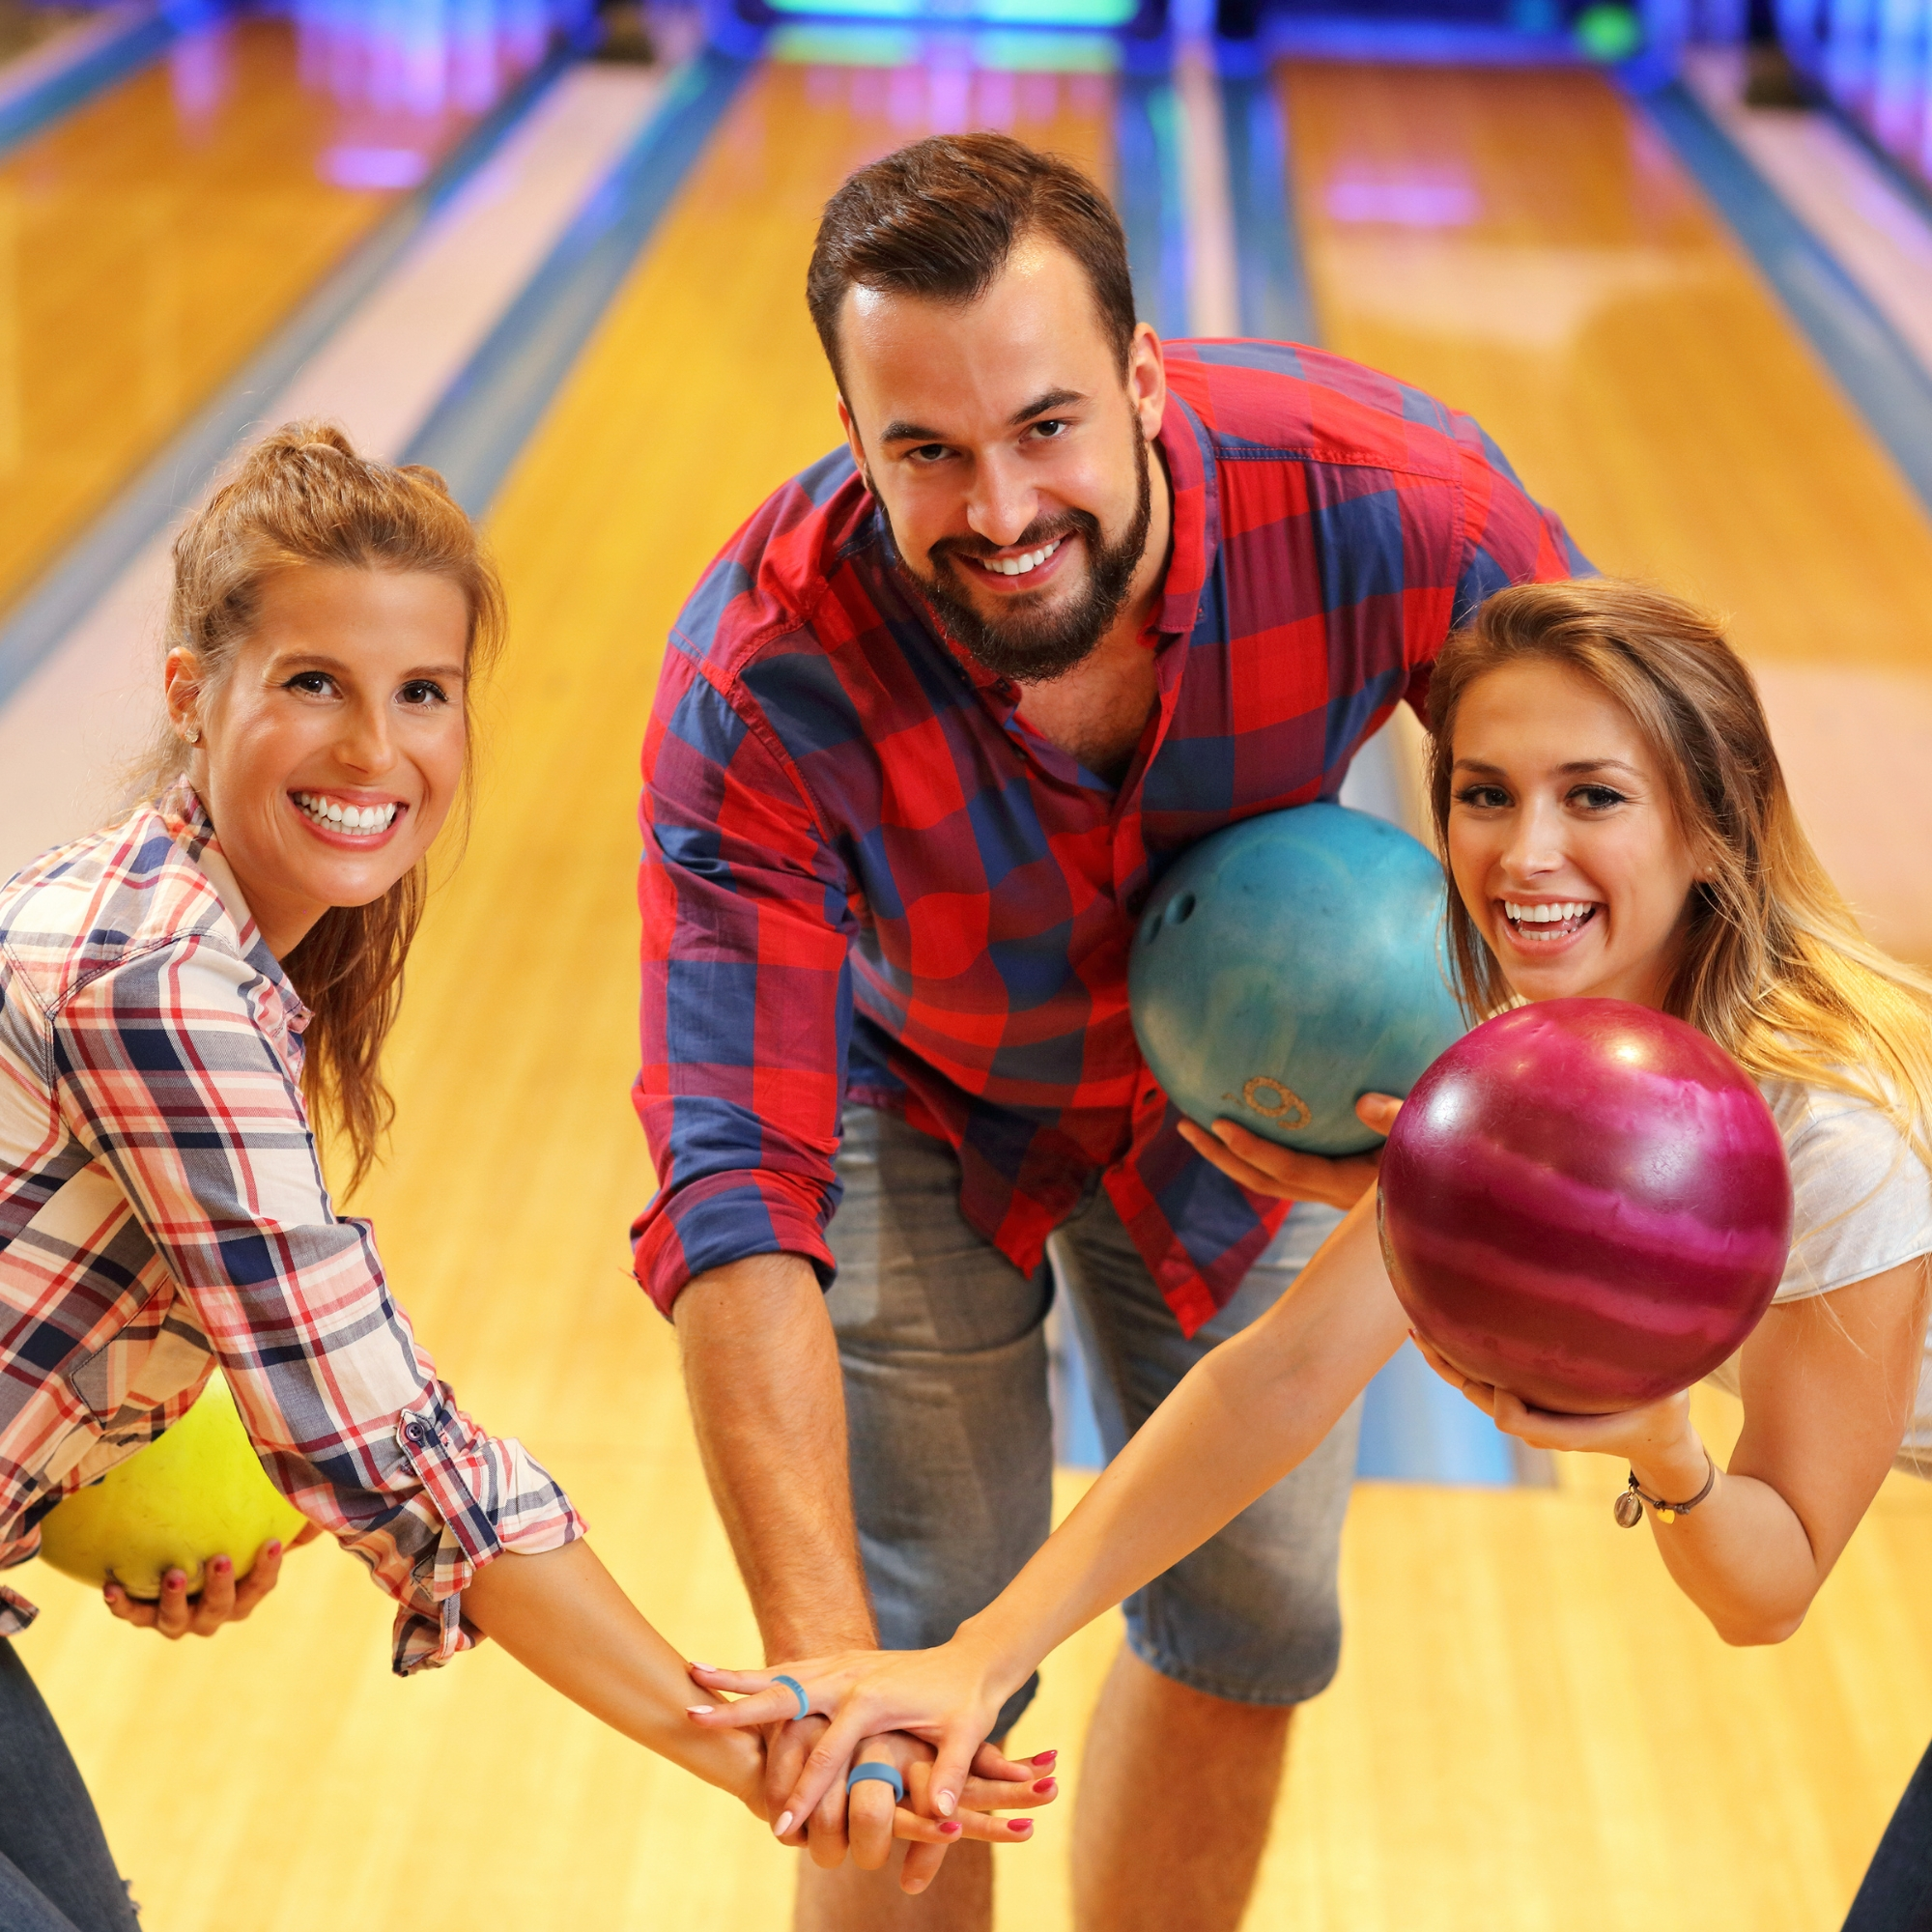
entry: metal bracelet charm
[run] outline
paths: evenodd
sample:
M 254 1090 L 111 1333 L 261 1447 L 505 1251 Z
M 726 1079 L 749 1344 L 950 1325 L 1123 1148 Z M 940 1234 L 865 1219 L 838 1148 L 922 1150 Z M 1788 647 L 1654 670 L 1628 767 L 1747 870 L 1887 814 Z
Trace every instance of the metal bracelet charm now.
M 1627 1489 L 1614 1500 L 1613 1513 L 1618 1525 L 1632 1529 L 1641 1520 L 1644 1504 L 1649 1504 L 1662 1523 L 1669 1523 L 1705 1501 L 1714 1488 L 1718 1474 L 1714 1461 L 1706 1449 L 1707 1478 L 1697 1494 L 1687 1501 L 1675 1503 L 1668 1502 L 1642 1490 L 1634 1470 L 1630 1472 Z

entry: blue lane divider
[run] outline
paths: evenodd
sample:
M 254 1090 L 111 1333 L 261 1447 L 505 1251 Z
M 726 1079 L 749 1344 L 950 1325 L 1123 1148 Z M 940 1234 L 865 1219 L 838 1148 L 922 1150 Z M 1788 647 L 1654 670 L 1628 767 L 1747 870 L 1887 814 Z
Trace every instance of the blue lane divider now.
M 1310 343 L 1316 339 L 1315 322 L 1294 213 L 1289 193 L 1289 163 L 1277 88 L 1269 72 L 1234 74 L 1223 80 L 1222 93 L 1230 200 L 1236 233 L 1238 315 L 1243 336 Z
M 1120 76 L 1115 129 L 1117 150 L 1116 203 L 1127 243 L 1139 315 L 1163 336 L 1186 334 L 1188 324 L 1185 209 L 1180 154 L 1179 104 L 1165 66 L 1155 72 L 1128 71 Z
M 1734 231 L 1865 422 L 1925 503 L 1932 510 L 1932 373 L 1926 370 L 1888 319 L 1683 84 L 1673 82 L 1636 98 L 1671 144 L 1678 156 Z
M 1081 1470 L 1096 1470 L 1106 1465 L 1107 1458 L 1099 1427 L 1090 1366 L 1091 1349 L 1071 1296 L 1057 1288 L 1053 1313 L 1048 1325 L 1049 1360 L 1049 1395 L 1053 1419 L 1056 1466 Z
M 1244 335 L 1315 344 L 1319 335 L 1293 202 L 1287 134 L 1276 86 L 1269 72 L 1253 72 L 1253 64 L 1229 62 L 1223 70 L 1221 92 L 1237 273 L 1239 326 Z M 1510 1485 L 1518 1480 L 1513 1450 L 1490 1420 L 1435 1376 L 1406 1343 L 1365 1391 L 1357 1476 L 1397 1481 L 1479 1486 Z
M 558 242 L 549 259 L 446 392 L 411 445 L 407 460 L 440 469 L 459 501 L 475 516 L 483 516 L 753 64 L 711 47 L 675 76 L 650 123 Z
M 70 633 L 147 544 L 171 526 L 202 495 L 227 452 L 254 426 L 267 400 L 282 388 L 384 275 L 434 214 L 495 153 L 511 128 L 575 58 L 575 48 L 562 45 L 503 99 L 416 190 L 405 197 L 287 322 L 32 584 L 0 626 L 0 705 L 8 699 Z
M 1365 1393 L 1356 1471 L 1358 1478 L 1483 1487 L 1513 1485 L 1520 1479 L 1511 1443 L 1483 1413 L 1435 1374 L 1412 1345 L 1407 1342 L 1376 1377 Z
M 132 10 L 118 29 L 99 38 L 83 29 L 76 33 L 72 58 L 47 68 L 32 84 L 0 100 L 0 157 L 158 56 L 185 29 L 208 23 L 213 13 L 204 0 L 184 3 Z

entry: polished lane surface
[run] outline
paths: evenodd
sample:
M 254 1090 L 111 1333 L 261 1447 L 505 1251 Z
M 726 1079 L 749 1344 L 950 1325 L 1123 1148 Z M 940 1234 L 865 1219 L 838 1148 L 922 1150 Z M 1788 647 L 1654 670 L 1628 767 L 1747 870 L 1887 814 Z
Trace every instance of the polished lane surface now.
M 0 162 L 0 609 L 14 599 L 147 458 L 164 443 L 406 191 L 430 172 L 541 43 L 392 45 L 377 35 L 348 36 L 312 21 L 262 17 L 235 20 L 185 35 L 164 58 L 90 102 Z
M 1323 341 L 1473 412 L 1603 568 L 1648 577 L 1726 610 L 1764 690 L 1797 801 L 1824 855 L 1881 936 L 1912 956 L 1931 959 L 1932 529 L 1925 513 L 1642 113 L 1599 75 L 1306 65 L 1280 72 L 1297 212 Z M 1347 1545 L 1351 1643 L 1337 1689 L 1309 1710 L 1276 1844 L 1309 1922 L 1351 1927 L 1697 1927 L 1699 1932 L 1782 1932 L 1837 1923 L 1891 1804 L 1932 1727 L 1932 1634 L 1915 1613 L 1932 1578 L 1924 1539 L 1932 1490 L 1894 1476 L 1796 1638 L 1774 1650 L 1727 1652 L 1667 1582 L 1646 1538 L 1620 1536 L 1607 1513 L 1621 1472 L 1603 1459 L 1565 1458 L 1559 1492 L 1449 1499 L 1390 1486 L 1359 1494 Z M 1735 1430 L 1734 1405 L 1699 1393 L 1715 1441 Z
M 1643 113 L 1597 73 L 1370 68 L 1308 63 L 1282 70 L 1298 219 L 1322 337 L 1332 347 L 1406 377 L 1477 415 L 1601 568 L 1651 579 L 1732 614 L 1735 639 L 1758 670 L 1801 811 L 1828 865 L 1884 943 L 1918 961 L 1932 961 L 1932 520 Z
M 673 1641 L 715 1659 L 755 1657 L 757 1640 L 690 1439 L 670 1334 L 629 1277 L 624 1231 L 651 1185 L 627 1091 L 635 1065 L 637 754 L 668 625 L 713 553 L 766 491 L 837 441 L 833 389 L 801 298 L 809 243 L 821 203 L 849 169 L 934 127 L 1002 121 L 1107 173 L 1112 87 L 1102 77 L 783 66 L 752 77 L 499 500 L 491 523 L 516 618 L 509 660 L 485 708 L 489 752 L 468 861 L 429 914 L 394 1054 L 395 1158 L 355 1205 L 373 1217 L 396 1292 L 469 1409 L 545 1458 L 589 1517 L 596 1548 Z M 21 1647 L 74 1743 L 151 1921 L 164 1931 L 451 1932 L 475 1926 L 770 1928 L 784 1924 L 794 1862 L 748 1814 L 558 1702 L 490 1647 L 407 1685 L 388 1677 L 385 1605 L 354 1564 L 324 1548 L 293 1557 L 281 1597 L 244 1628 L 178 1651 L 106 1625 L 99 1604 L 36 1564 L 22 1581 L 47 1608 Z M 1039 1884 L 1058 1885 L 1059 1857 L 1031 1861 Z M 192 1799 L 156 1803 L 156 1776 Z M 1030 1923 L 1060 1923 L 1036 1900 Z
M 723 1662 L 756 1656 L 756 1639 L 690 1441 L 670 1337 L 627 1277 L 622 1229 L 649 1183 L 626 1092 L 633 1065 L 635 759 L 666 625 L 704 561 L 764 491 L 833 441 L 832 393 L 799 295 L 815 210 L 847 168 L 934 126 L 995 120 L 1106 167 L 1110 89 L 1093 78 L 948 77 L 916 71 L 773 68 L 753 76 L 512 481 L 492 520 L 518 619 L 511 658 L 488 705 L 490 753 L 469 862 L 432 907 L 395 1051 L 396 1156 L 356 1206 L 375 1217 L 396 1288 L 469 1407 L 547 1457 L 585 1509 L 602 1553 L 674 1640 Z M 1488 1492 L 1364 1486 L 1345 1544 L 1349 1644 L 1338 1685 L 1306 1711 L 1252 1923 L 1371 1932 L 1626 1932 L 1630 1926 L 1793 1932 L 1832 1922 L 1932 1717 L 1932 1652 L 1912 1611 L 1928 1597 L 1927 1492 L 1889 1492 L 1796 1641 L 1774 1652 L 1725 1653 L 1667 1582 L 1646 1538 L 1617 1532 L 1607 1515 L 1617 1471 L 1592 1463 L 1553 1491 Z M 243 1924 L 270 1932 L 530 1925 L 778 1927 L 794 1865 L 746 1815 L 558 1704 L 490 1648 L 407 1686 L 387 1677 L 384 1605 L 350 1563 L 310 1549 L 253 1625 L 177 1651 L 105 1625 L 97 1603 L 37 1567 L 19 1579 L 48 1609 L 21 1647 L 73 1738 L 153 1923 L 173 1932 Z M 1622 558 L 1562 452 L 1511 399 L 1504 355 L 1491 388 L 1403 360 L 1394 341 L 1384 359 L 1482 412 L 1608 561 Z M 1060 1746 L 1068 1777 L 1116 1634 L 1104 1619 L 1057 1654 L 1016 1747 Z M 1004 1932 L 1068 1927 L 1064 1808 L 1001 1864 Z M 1537 180 L 1520 105 L 1505 100 L 1449 159 Z M 1649 192 L 1611 156 L 1602 205 Z M 1406 95 L 1368 129 L 1420 115 Z

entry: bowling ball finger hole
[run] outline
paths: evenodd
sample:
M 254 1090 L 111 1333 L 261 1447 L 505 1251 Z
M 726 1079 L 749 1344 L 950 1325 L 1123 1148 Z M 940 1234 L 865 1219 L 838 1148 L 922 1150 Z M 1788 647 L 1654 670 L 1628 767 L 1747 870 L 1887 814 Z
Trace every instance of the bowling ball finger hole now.
M 1166 924 L 1177 926 L 1186 922 L 1196 910 L 1197 902 L 1195 895 L 1189 892 L 1179 895 L 1168 906 L 1164 916 Z

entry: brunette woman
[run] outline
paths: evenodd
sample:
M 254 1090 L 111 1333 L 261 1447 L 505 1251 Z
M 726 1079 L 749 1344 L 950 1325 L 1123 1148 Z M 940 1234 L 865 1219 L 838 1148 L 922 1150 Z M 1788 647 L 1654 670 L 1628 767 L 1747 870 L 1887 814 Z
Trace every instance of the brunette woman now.
M 106 829 L 40 857 L 0 890 L 0 1567 L 32 1557 L 46 1511 L 180 1419 L 218 1364 L 269 1474 L 306 1517 L 356 1554 L 397 1605 L 393 1663 L 401 1674 L 444 1662 L 488 1634 L 545 1680 L 614 1727 L 761 1810 L 761 1747 L 744 1733 L 703 1734 L 685 1722 L 686 1669 L 600 1565 L 564 1492 L 520 1443 L 489 1435 L 459 1408 L 389 1292 L 367 1223 L 338 1215 L 325 1181 L 313 1126 L 333 1122 L 354 1178 L 367 1170 L 391 1111 L 379 1064 L 423 905 L 430 844 L 463 801 L 470 765 L 470 691 L 502 641 L 503 598 L 472 526 L 433 472 L 363 460 L 332 427 L 296 423 L 263 441 L 176 542 L 164 676 L 167 720 L 145 802 Z M 11 1932 L 126 1932 L 134 1916 L 73 1762 L 8 1640 L 34 1615 L 24 1597 L 0 1589 L 0 1923 Z M 273 1581 L 280 1553 L 271 1544 L 240 1586 L 225 1557 L 196 1599 L 176 1571 L 154 1605 L 106 1590 L 116 1615 L 176 1636 L 244 1617 Z M 864 1795 L 874 1834 L 921 1837 L 912 1857 L 937 1858 L 953 1835 L 994 1833 L 979 1815 L 950 1829 L 895 1807 L 875 1778 Z M 1031 1804 L 1026 1783 L 984 1794 Z

